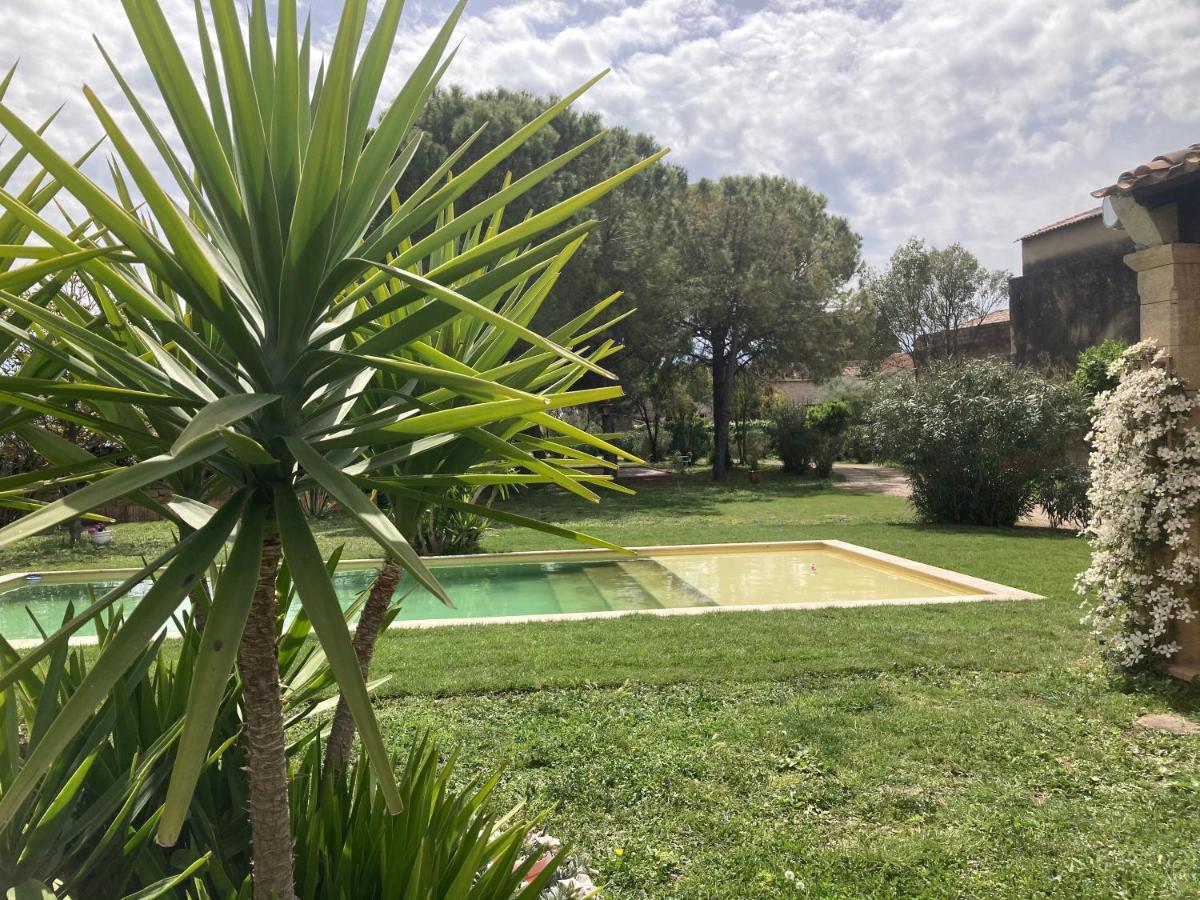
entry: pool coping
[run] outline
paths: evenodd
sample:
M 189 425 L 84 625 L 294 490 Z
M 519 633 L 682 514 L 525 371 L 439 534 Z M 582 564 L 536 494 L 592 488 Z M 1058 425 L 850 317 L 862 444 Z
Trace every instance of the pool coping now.
M 880 598 L 865 600 L 830 600 L 795 603 L 774 603 L 537 614 L 457 619 L 412 620 L 392 622 L 390 630 L 612 619 L 633 616 L 674 616 L 732 612 L 758 612 L 898 606 L 916 606 L 1004 601 L 1044 600 L 1045 596 L 843 541 L 817 540 L 670 545 L 628 548 L 626 553 L 594 548 L 461 555 L 426 558 L 437 567 L 506 562 L 593 559 L 598 560 L 694 554 L 719 549 L 726 553 L 814 549 L 830 549 L 977 592 L 958 595 L 910 598 Z M 134 568 L 116 569 L 88 569 L 0 575 L 0 594 L 22 584 L 34 573 L 48 580 L 125 578 L 141 570 Z M 353 570 L 381 566 L 382 559 L 343 560 L 338 570 Z M 13 649 L 27 649 L 42 643 L 39 638 L 11 640 Z M 97 639 L 91 636 L 79 636 L 69 642 L 74 645 L 94 645 Z

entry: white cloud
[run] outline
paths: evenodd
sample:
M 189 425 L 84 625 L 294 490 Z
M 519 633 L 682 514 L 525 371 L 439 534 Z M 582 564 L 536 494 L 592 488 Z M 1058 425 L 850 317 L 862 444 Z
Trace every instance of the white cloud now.
M 878 262 L 911 233 L 942 243 L 961 240 L 994 266 L 1015 266 L 1013 240 L 1023 232 L 1089 206 L 1088 191 L 1154 154 L 1200 140 L 1193 87 L 1200 78 L 1200 4 L 1155 0 L 1012 0 L 789 0 L 752 4 L 697 0 L 588 0 L 583 3 L 487 0 L 459 27 L 464 44 L 448 78 L 473 90 L 498 85 L 547 93 L 567 91 L 606 65 L 615 69 L 583 102 L 610 121 L 654 133 L 695 176 L 757 171 L 790 175 L 822 191 L 866 238 L 869 257 Z M 30 117 L 45 115 L 65 98 L 72 102 L 55 131 L 61 144 L 76 153 L 99 134 L 77 90 L 82 80 L 104 87 L 106 100 L 116 96 L 89 35 L 97 30 L 120 63 L 139 73 L 138 55 L 118 0 L 38 0 L 37 8 L 6 19 L 0 38 L 0 61 L 25 56 L 9 102 Z M 414 23 L 405 28 L 388 85 L 394 88 L 428 42 L 449 0 L 411 1 Z M 164 0 L 189 53 L 194 53 L 189 0 Z M 333 0 L 312 0 L 319 39 L 328 44 L 340 4 Z

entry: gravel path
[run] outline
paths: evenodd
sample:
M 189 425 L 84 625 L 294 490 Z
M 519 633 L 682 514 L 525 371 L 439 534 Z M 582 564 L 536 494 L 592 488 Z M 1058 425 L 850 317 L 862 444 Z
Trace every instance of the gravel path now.
M 834 482 L 834 488 L 849 493 L 874 493 L 905 497 L 911 496 L 911 488 L 905 475 L 898 469 L 877 464 L 845 463 L 835 463 L 834 469 L 835 475 L 840 475 L 844 480 Z M 1030 514 L 1020 520 L 1018 525 L 1024 527 L 1049 528 L 1049 520 L 1040 508 L 1035 508 Z

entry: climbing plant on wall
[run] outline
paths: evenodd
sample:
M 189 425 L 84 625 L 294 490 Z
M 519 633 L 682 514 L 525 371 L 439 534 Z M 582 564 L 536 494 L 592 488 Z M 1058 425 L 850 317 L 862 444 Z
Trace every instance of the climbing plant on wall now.
M 1118 381 L 1115 388 L 1100 393 L 1094 401 L 1090 464 L 1092 514 L 1085 532 L 1092 545 L 1091 566 L 1078 577 L 1076 588 L 1088 598 L 1085 622 L 1091 625 L 1110 662 L 1122 669 L 1138 668 L 1173 656 L 1178 650 L 1174 632 L 1177 624 L 1195 618 L 1200 559 L 1189 540 L 1200 503 L 1200 431 L 1188 424 L 1198 402 L 1171 370 L 1169 357 L 1150 340 L 1130 347 L 1112 365 L 1110 372 Z

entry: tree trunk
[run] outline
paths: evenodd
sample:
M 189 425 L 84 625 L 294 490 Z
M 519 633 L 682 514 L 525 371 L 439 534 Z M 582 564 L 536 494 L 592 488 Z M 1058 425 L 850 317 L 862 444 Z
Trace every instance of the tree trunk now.
M 713 382 L 712 397 L 714 433 L 712 468 L 714 480 L 721 480 L 726 476 L 728 469 L 731 396 L 732 392 L 732 380 L 730 376 L 730 368 L 725 360 L 714 356 L 712 367 L 712 378 Z
M 398 562 L 390 556 L 384 560 L 384 564 L 373 583 L 368 598 L 361 611 L 355 630 L 353 643 L 363 677 L 367 678 L 374 649 L 384 618 L 403 572 Z M 327 776 L 340 773 L 349 760 L 355 733 L 355 726 L 351 712 L 344 698 L 340 697 L 333 721 L 324 759 L 324 771 Z
M 264 537 L 258 582 L 239 651 L 238 664 L 243 687 L 249 779 L 249 815 L 251 827 L 254 900 L 294 900 L 293 849 L 287 788 L 287 763 L 280 675 L 278 663 L 276 582 L 281 550 L 278 535 L 272 530 Z

